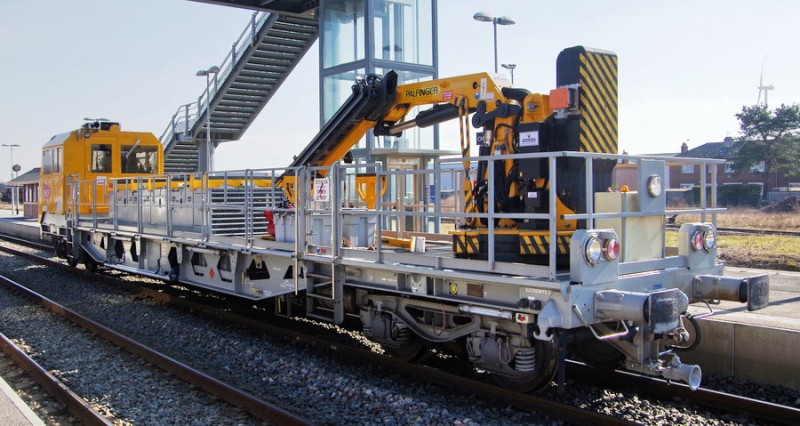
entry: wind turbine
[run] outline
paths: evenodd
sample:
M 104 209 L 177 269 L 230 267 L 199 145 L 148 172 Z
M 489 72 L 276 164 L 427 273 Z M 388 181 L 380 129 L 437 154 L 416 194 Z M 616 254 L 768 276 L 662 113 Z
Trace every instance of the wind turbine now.
M 763 104 L 765 108 L 768 108 L 768 90 L 774 90 L 774 86 L 770 85 L 766 86 L 763 84 L 763 80 L 764 66 L 766 62 L 767 57 L 766 56 L 762 64 L 759 85 L 759 92 L 757 104 L 761 104 L 761 99 L 762 91 L 764 94 L 764 102 Z

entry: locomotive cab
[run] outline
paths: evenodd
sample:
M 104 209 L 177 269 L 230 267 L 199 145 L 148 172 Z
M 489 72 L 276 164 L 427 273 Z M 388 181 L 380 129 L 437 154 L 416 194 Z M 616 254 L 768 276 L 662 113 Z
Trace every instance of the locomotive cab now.
M 39 204 L 39 214 L 43 234 L 57 236 L 63 234 L 63 229 L 75 214 L 108 214 L 107 198 L 111 190 L 108 186 L 112 178 L 158 175 L 163 174 L 163 149 L 159 141 L 152 133 L 122 131 L 119 123 L 101 119 L 86 122 L 78 129 L 53 136 L 43 147 Z

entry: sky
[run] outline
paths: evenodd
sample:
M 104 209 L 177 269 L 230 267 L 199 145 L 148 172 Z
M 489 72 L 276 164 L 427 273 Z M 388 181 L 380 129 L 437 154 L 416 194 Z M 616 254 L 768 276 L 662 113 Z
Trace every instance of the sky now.
M 614 51 L 619 57 L 619 148 L 633 154 L 677 152 L 684 141 L 690 148 L 740 134 L 735 114 L 757 101 L 759 80 L 763 65 L 763 83 L 775 86 L 769 93 L 770 107 L 800 102 L 800 36 L 796 29 L 800 14 L 800 3 L 795 0 L 677 0 L 666 2 L 631 0 L 439 0 L 439 73 L 443 77 L 494 70 L 492 25 L 471 19 L 475 12 L 511 17 L 517 24 L 498 27 L 498 61 L 516 64 L 515 86 L 546 94 L 555 86 L 555 60 L 561 49 L 577 45 Z M 13 160 L 24 172 L 40 165 L 40 147 L 54 135 L 79 128 L 85 117 L 102 117 L 121 122 L 123 130 L 150 131 L 159 137 L 180 105 L 195 101 L 205 89 L 205 78 L 195 76 L 196 71 L 220 63 L 251 18 L 252 11 L 181 0 L 0 0 L 0 122 L 3 144 L 21 144 L 13 150 Z M 318 49 L 313 47 L 240 140 L 219 146 L 214 163 L 217 170 L 235 170 L 286 166 L 319 131 Z M 10 178 L 10 148 L 0 146 L 0 182 Z M 442 148 L 455 149 L 459 144 L 444 130 Z

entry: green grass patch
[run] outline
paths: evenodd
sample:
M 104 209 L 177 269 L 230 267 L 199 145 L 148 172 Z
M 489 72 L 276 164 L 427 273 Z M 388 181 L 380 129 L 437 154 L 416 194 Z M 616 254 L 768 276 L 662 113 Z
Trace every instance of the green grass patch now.
M 719 257 L 730 266 L 796 271 L 800 271 L 800 238 L 771 235 L 719 235 L 717 241 L 719 250 Z M 678 247 L 678 231 L 667 231 L 667 246 Z

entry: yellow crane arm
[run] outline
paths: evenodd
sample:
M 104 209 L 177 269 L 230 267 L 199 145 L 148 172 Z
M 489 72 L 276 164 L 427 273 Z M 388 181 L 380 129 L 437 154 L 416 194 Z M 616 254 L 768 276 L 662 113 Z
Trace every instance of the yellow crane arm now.
M 454 103 L 455 99 L 462 98 L 468 102 L 467 108 L 474 110 L 480 101 L 486 101 L 486 111 L 492 111 L 495 107 L 495 101 L 504 100 L 501 89 L 487 73 L 482 73 L 427 81 L 397 86 L 397 75 L 392 71 L 382 78 L 372 77 L 358 82 L 353 87 L 353 94 L 324 126 L 312 141 L 299 156 L 295 157 L 291 167 L 306 166 L 328 166 L 341 159 L 370 129 L 375 128 L 376 135 L 398 134 L 404 129 L 416 126 L 424 127 L 458 117 L 458 109 Z M 415 106 L 443 104 L 443 108 L 435 109 L 429 113 L 423 112 L 415 119 L 403 121 L 410 110 Z

